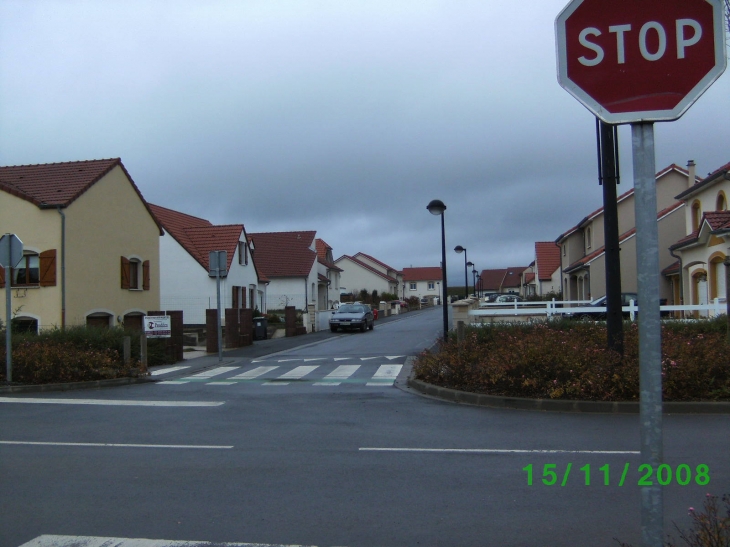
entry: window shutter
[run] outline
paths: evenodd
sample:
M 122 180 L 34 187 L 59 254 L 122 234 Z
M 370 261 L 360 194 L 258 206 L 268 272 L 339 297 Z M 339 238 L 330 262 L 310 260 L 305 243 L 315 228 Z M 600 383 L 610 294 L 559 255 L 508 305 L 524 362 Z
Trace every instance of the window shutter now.
M 121 289 L 130 289 L 130 268 L 129 261 L 126 257 L 122 256 L 121 259 Z
M 56 286 L 56 249 L 42 251 L 39 256 L 40 260 L 40 286 L 45 287 L 52 286 Z
M 0 268 L 0 288 L 4 288 L 5 286 L 5 268 L 1 267 Z
M 150 290 L 150 262 L 151 261 L 147 260 L 142 263 L 143 273 L 143 290 Z

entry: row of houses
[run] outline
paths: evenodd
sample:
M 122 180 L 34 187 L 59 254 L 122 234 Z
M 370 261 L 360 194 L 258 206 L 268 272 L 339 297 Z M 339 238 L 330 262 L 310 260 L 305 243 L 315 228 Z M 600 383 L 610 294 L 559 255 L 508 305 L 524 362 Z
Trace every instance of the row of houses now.
M 417 268 L 395 269 L 364 253 L 333 259 L 333 249 L 313 231 L 250 233 L 243 224 L 216 225 L 205 219 L 147 202 L 119 158 L 110 159 L 18 166 L 0 167 L 0 232 L 16 234 L 24 244 L 23 258 L 13 269 L 0 268 L 0 299 L 10 290 L 13 317 L 19 328 L 33 331 L 56 326 L 74 325 L 142 327 L 142 317 L 150 311 L 183 310 L 185 325 L 205 325 L 205 309 L 216 308 L 216 280 L 209 276 L 209 252 L 227 251 L 227 276 L 221 280 L 223 308 L 255 308 L 263 313 L 292 306 L 307 313 L 336 307 L 345 288 L 420 296 L 439 294 L 440 268 Z
M 668 304 L 705 304 L 716 298 L 724 298 L 726 292 L 724 263 L 730 241 L 730 218 L 727 196 L 730 191 L 730 163 L 715 169 L 704 178 L 697 176 L 695 163 L 689 160 L 686 169 L 673 164 L 656 173 L 657 208 L 656 215 L 659 238 L 660 298 Z M 534 259 L 529 266 L 482 271 L 481 275 L 484 291 L 519 294 L 523 296 L 555 294 L 562 294 L 564 300 L 592 300 L 606 295 L 605 259 L 604 210 L 600 208 L 587 215 L 553 241 L 535 243 Z M 622 292 L 637 293 L 636 237 L 634 193 L 633 188 L 617 197 Z

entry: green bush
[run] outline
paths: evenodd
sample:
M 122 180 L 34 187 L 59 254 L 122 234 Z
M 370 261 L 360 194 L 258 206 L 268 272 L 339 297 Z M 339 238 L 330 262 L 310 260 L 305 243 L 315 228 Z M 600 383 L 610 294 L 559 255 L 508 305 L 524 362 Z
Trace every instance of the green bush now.
M 14 334 L 12 339 L 13 371 L 13 382 L 36 384 L 107 379 L 134 376 L 139 372 L 140 336 L 137 331 L 126 331 L 122 328 L 102 329 L 88 328 L 84 326 L 73 326 L 62 330 L 57 328 L 44 331 L 38 334 L 32 333 Z M 148 366 L 171 363 L 167 350 L 167 341 L 163 339 L 150 339 L 147 344 L 148 354 Z M 123 363 L 123 341 L 125 336 L 130 336 L 132 361 L 128 366 Z M 0 342 L 0 355 L 5 355 L 5 335 L 3 331 Z M 0 379 L 5 380 L 5 366 L 0 369 Z
M 561 321 L 548 323 L 504 324 L 467 329 L 465 339 L 459 344 L 452 335 L 447 342 L 441 341 L 437 353 L 423 352 L 414 365 L 416 378 L 430 383 L 461 390 L 496 395 L 535 398 L 612 401 L 635 401 L 639 399 L 638 325 L 626 323 L 623 357 L 606 349 L 606 328 L 604 324 Z M 662 370 L 664 399 L 670 401 L 730 400 L 730 354 L 724 330 L 717 326 L 725 320 L 665 325 L 662 330 Z

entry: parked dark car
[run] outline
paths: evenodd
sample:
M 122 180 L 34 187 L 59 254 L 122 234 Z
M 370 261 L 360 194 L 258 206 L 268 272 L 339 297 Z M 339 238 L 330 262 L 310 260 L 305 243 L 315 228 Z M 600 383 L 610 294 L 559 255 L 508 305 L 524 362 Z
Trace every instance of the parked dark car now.
M 592 312 L 588 313 L 572 314 L 565 316 L 570 316 L 582 320 L 606 320 L 607 316 L 607 312 Z M 631 300 L 633 300 L 635 305 L 638 304 L 638 297 L 637 293 L 621 293 L 621 306 L 624 307 L 630 305 Z M 606 295 L 593 301 L 584 307 L 594 307 L 598 308 L 602 307 L 606 307 Z M 622 312 L 623 318 L 630 318 L 630 314 L 627 310 Z
M 332 313 L 329 322 L 331 331 L 336 332 L 338 328 L 347 329 L 352 329 L 359 328 L 361 332 L 374 329 L 374 317 L 372 309 L 369 305 L 359 304 L 341 304 L 339 308 Z

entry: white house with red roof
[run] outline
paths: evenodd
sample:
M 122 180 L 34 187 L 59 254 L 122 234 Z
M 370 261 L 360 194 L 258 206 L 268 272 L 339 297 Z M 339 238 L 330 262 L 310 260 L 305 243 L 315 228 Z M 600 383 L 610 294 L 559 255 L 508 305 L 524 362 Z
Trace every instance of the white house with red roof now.
M 293 306 L 297 309 L 311 312 L 329 309 L 327 266 L 320 264 L 318 257 L 315 231 L 293 231 L 289 232 L 275 232 L 253 233 L 249 236 L 254 245 L 254 255 L 257 268 L 269 281 L 267 293 L 268 297 L 268 309 L 273 310 L 282 310 L 287 306 Z M 310 324 L 314 324 L 313 316 Z
M 369 293 L 376 291 L 380 294 L 387 293 L 398 295 L 398 290 L 402 283 L 402 273 L 382 262 L 364 253 L 358 253 L 354 256 L 344 255 L 335 260 L 335 265 L 341 269 L 340 279 L 342 291 L 355 295 L 364 289 Z
M 724 260 L 730 253 L 730 211 L 728 211 L 728 195 L 730 195 L 730 163 L 718 168 L 703 179 L 698 179 L 695 175 L 695 162 L 689 162 L 688 169 L 687 187 L 675 197 L 684 204 L 685 235 L 670 246 L 670 250 L 677 256 L 677 260 L 664 269 L 663 274 L 671 280 L 675 302 L 689 304 L 705 304 L 719 297 L 723 302 L 726 294 L 726 284 Z
M 560 249 L 563 300 L 590 300 L 602 297 L 606 294 L 604 231 L 603 206 L 582 219 L 578 224 L 559 236 L 555 242 Z M 657 201 L 657 217 L 659 236 L 660 268 L 665 269 L 676 261 L 669 251 L 670 245 L 684 235 L 684 204 L 674 197 L 687 188 L 687 176 L 695 176 L 684 169 L 673 164 L 656 174 Z M 617 197 L 621 270 L 621 290 L 625 293 L 637 293 L 637 287 L 634 188 Z M 660 285 L 660 298 L 671 304 L 675 302 L 670 280 L 664 277 Z
M 333 258 L 333 248 L 326 243 L 323 239 L 318 238 L 314 240 L 317 254 L 318 270 L 318 277 L 320 284 L 318 292 L 318 309 L 332 309 L 338 304 L 340 299 L 341 281 L 341 275 L 342 269 L 335 265 Z
M 404 293 L 404 299 L 412 297 L 423 298 L 427 298 L 432 302 L 438 298 L 440 303 L 444 301 L 442 291 L 442 269 L 439 267 L 409 267 L 403 269 Z
M 160 206 L 150 204 L 151 209 L 167 236 L 160 239 L 161 283 L 161 309 L 182 310 L 184 325 L 206 325 L 205 310 L 217 308 L 217 294 L 216 279 L 209 276 L 209 251 L 227 251 L 227 276 L 221 279 L 221 292 L 222 308 L 251 308 L 266 312 L 266 288 L 265 281 L 256 270 L 246 232 L 243 224 L 213 225 L 210 221 Z
M 67 325 L 83 325 L 108 328 L 119 325 L 141 328 L 143 315 L 160 306 L 159 245 L 161 229 L 141 193 L 119 158 L 19 166 L 0 167 L 0 219 L 3 233 L 16 234 L 24 245 L 22 261 L 8 272 L 0 267 L 0 300 L 4 302 L 7 289 L 11 291 L 11 307 L 21 328 L 31 331 Z

